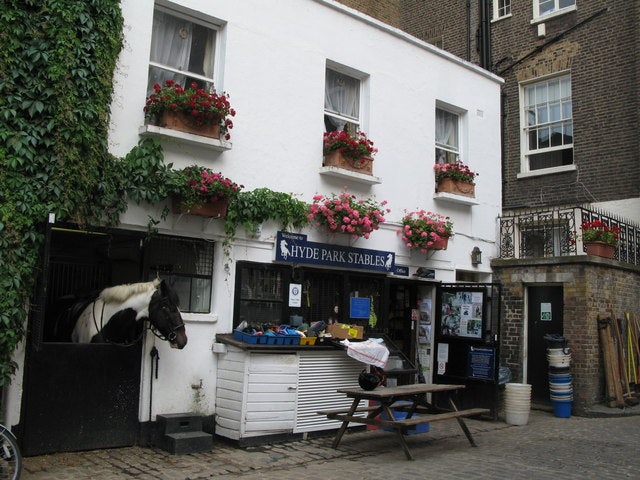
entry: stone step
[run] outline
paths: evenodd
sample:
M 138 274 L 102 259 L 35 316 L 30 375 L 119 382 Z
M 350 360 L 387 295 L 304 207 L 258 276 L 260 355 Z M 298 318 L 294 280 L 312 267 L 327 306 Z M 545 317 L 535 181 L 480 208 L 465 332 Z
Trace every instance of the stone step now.
M 159 426 L 159 431 L 164 434 L 168 434 L 188 432 L 198 432 L 202 431 L 202 416 L 188 412 L 186 413 L 165 414 L 157 415 L 157 419 Z
M 200 431 L 192 431 L 188 432 L 172 433 L 165 435 L 165 442 L 166 446 L 165 450 L 172 454 L 185 454 L 205 452 L 211 451 L 213 447 L 213 435 Z

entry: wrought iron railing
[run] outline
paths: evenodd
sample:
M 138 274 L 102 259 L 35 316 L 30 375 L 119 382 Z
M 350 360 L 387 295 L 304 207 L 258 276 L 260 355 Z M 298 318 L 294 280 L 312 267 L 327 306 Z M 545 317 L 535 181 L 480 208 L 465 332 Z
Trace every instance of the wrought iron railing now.
M 502 259 L 568 256 L 586 254 L 581 238 L 580 224 L 600 219 L 611 227 L 616 227 L 620 229 L 619 239 L 614 258 L 620 261 L 640 266 L 640 226 L 595 209 L 576 206 L 574 207 L 560 207 L 505 213 L 499 219 L 500 236 L 499 241 L 499 255 Z

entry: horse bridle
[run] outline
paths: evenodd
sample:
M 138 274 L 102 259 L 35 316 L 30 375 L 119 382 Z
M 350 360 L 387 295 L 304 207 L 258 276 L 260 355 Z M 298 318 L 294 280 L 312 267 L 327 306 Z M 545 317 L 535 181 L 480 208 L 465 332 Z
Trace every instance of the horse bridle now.
M 177 339 L 177 335 L 176 331 L 185 326 L 184 322 L 182 322 L 171 330 L 167 336 L 164 335 L 149 321 L 148 329 L 158 338 L 163 341 L 167 341 L 173 343 Z

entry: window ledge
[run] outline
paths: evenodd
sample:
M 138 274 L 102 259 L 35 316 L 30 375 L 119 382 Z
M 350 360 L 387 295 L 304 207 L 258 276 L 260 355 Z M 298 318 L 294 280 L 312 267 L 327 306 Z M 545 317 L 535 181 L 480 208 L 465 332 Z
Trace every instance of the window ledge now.
M 574 171 L 578 170 L 575 164 L 571 164 L 573 165 L 569 165 L 531 171 L 518 173 L 516 177 L 518 179 L 548 175 L 566 172 Z
M 496 17 L 491 20 L 491 23 L 495 23 L 505 19 L 513 17 L 511 13 L 508 14 L 500 17 Z
M 434 193 L 433 198 L 434 200 L 439 201 L 457 204 L 471 206 L 479 204 L 477 200 L 473 197 L 469 197 L 461 195 L 457 195 L 453 193 L 445 192 L 440 192 L 438 193 Z
M 554 12 L 552 12 L 542 16 L 533 18 L 530 22 L 531 25 L 535 25 L 555 18 L 563 15 L 577 10 L 577 7 L 574 5 L 570 6 Z
M 345 179 L 349 179 L 358 182 L 371 185 L 378 184 L 382 184 L 382 178 L 371 175 L 359 173 L 333 166 L 322 166 L 319 171 L 321 175 L 330 176 Z
M 176 142 L 202 146 L 218 151 L 224 151 L 232 149 L 232 143 L 222 139 L 217 139 L 178 131 L 153 125 L 144 125 L 139 128 L 139 135 L 143 137 L 155 137 L 175 140 Z
M 218 319 L 218 315 L 211 313 L 206 314 L 190 313 L 181 313 L 183 320 L 188 323 L 217 323 Z

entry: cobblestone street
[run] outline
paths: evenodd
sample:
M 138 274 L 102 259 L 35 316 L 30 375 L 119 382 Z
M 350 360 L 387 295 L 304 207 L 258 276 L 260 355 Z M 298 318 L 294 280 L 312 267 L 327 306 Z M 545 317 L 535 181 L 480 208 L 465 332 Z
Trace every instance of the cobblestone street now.
M 160 450 L 136 447 L 57 454 L 26 458 L 23 478 L 27 480 L 137 479 L 190 480 L 221 477 L 229 475 L 246 480 L 271 478 L 280 480 L 375 479 L 379 478 L 405 480 L 421 478 L 450 479 L 470 478 L 493 479 L 627 479 L 640 477 L 640 458 L 637 454 L 640 420 L 639 415 L 620 415 L 597 418 L 576 417 L 556 418 L 549 412 L 532 409 L 527 426 L 512 426 L 500 421 L 466 420 L 478 447 L 471 447 L 455 420 L 433 423 L 429 433 L 407 437 L 409 446 L 417 460 L 408 461 L 393 433 L 384 431 L 362 431 L 346 434 L 337 451 L 331 448 L 332 436 L 242 449 L 217 439 L 212 452 L 187 455 L 170 455 Z

